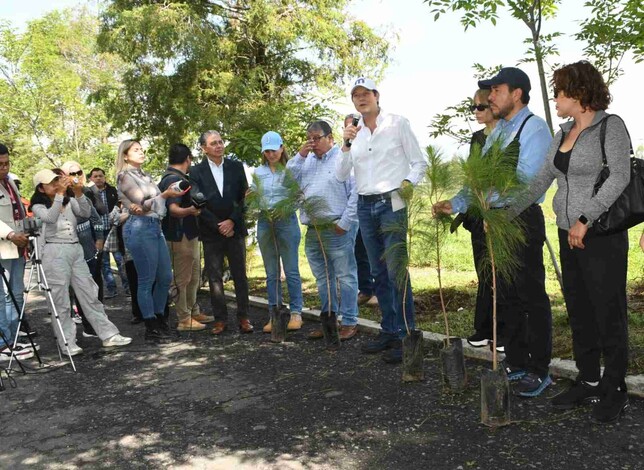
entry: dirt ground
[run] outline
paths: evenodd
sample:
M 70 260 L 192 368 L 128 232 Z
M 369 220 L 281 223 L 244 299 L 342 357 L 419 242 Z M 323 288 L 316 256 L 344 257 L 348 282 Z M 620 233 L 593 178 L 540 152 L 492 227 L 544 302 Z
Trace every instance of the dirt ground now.
M 644 401 L 631 398 L 629 411 L 618 424 L 601 426 L 590 423 L 588 408 L 561 414 L 551 409 L 549 399 L 567 385 L 560 380 L 540 398 L 528 400 L 512 397 L 512 425 L 492 430 L 480 424 L 480 372 L 490 364 L 468 360 L 469 388 L 462 394 L 453 395 L 442 388 L 437 351 L 428 350 L 425 361 L 426 381 L 414 384 L 402 384 L 400 367 L 384 364 L 379 357 L 361 354 L 360 345 L 369 338 L 361 333 L 336 353 L 325 353 L 322 342 L 307 341 L 306 334 L 317 325 L 308 322 L 301 331 L 290 334 L 288 343 L 273 345 L 266 334 L 239 335 L 235 328 L 218 338 L 204 332 L 185 334 L 171 344 L 159 346 L 145 344 L 142 325 L 130 325 L 129 298 L 121 296 L 106 301 L 110 318 L 135 341 L 127 348 L 104 350 L 97 339 L 82 337 L 79 327 L 78 342 L 86 351 L 76 358 L 77 373 L 64 361 L 59 363 L 42 297 L 33 294 L 28 304 L 47 368 L 38 369 L 36 360 L 25 361 L 28 375 L 14 374 L 16 387 L 0 392 L 0 413 L 4 420 L 0 440 L 0 467 L 4 469 L 33 468 L 61 469 L 66 468 L 335 469 L 533 469 L 644 469 Z M 258 332 L 267 318 L 267 312 L 254 309 L 250 316 Z M 209 311 L 208 301 L 201 298 L 202 309 Z M 230 308 L 231 326 L 235 316 Z

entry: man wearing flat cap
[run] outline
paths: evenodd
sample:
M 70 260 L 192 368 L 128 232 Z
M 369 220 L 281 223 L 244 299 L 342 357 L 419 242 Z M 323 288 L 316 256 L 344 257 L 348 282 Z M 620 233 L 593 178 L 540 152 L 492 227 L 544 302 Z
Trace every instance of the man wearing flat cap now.
M 548 373 L 551 356 L 552 343 L 551 339 L 552 321 L 550 302 L 545 290 L 545 270 L 543 262 L 543 248 L 545 240 L 545 226 L 543 213 L 539 204 L 545 200 L 542 196 L 519 216 L 525 230 L 526 244 L 518 254 L 522 266 L 510 285 L 501 280 L 499 287 L 500 294 L 498 303 L 500 316 L 506 335 L 505 351 L 506 355 L 505 367 L 509 380 L 517 382 L 516 392 L 522 397 L 536 397 L 552 383 Z M 541 168 L 552 140 L 551 130 L 543 119 L 532 114 L 528 107 L 531 87 L 529 77 L 521 70 L 512 66 L 501 69 L 492 79 L 478 81 L 479 88 L 490 89 L 489 103 L 493 115 L 499 122 L 488 138 L 483 149 L 484 155 L 494 142 L 500 142 L 503 149 L 514 141 L 518 141 L 520 149 L 516 173 L 522 182 L 527 183 L 535 177 Z M 453 213 L 466 212 L 468 204 L 465 190 L 449 201 L 442 201 L 434 206 L 434 212 Z M 498 200 L 495 207 L 502 208 L 508 205 L 508 201 Z
M 353 84 L 350 93 L 353 104 L 361 116 L 357 126 L 351 124 L 344 129 L 344 143 L 341 157 L 337 160 L 336 176 L 340 182 L 346 181 L 354 170 L 358 199 L 358 221 L 375 281 L 375 291 L 382 314 L 381 331 L 376 340 L 365 344 L 362 349 L 364 353 L 377 353 L 384 351 L 383 359 L 390 364 L 402 362 L 402 336 L 416 327 L 411 286 L 409 278 L 404 289 L 399 281 L 405 278 L 407 251 L 406 241 L 407 211 L 405 200 L 411 188 L 422 180 L 427 166 L 426 156 L 422 151 L 407 119 L 401 116 L 385 112 L 379 105 L 380 94 L 374 81 L 368 78 L 360 77 Z M 405 306 L 403 319 L 403 297 Z

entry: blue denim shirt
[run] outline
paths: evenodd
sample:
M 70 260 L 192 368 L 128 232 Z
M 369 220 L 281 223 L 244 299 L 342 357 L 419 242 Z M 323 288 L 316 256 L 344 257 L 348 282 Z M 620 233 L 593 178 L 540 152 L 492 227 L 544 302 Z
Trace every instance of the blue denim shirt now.
M 266 205 L 270 209 L 274 208 L 277 203 L 287 198 L 288 196 L 288 191 L 284 184 L 285 171 L 276 171 L 273 173 L 267 164 L 263 164 L 255 170 L 254 174 L 261 185 L 262 196 Z M 258 190 L 254 182 L 251 186 L 251 190 Z
M 323 215 L 336 222 L 341 229 L 348 231 L 358 223 L 357 214 L 357 203 L 358 197 L 354 177 L 349 178 L 344 182 L 340 182 L 335 175 L 336 160 L 342 157 L 340 149 L 336 145 L 320 158 L 311 153 L 304 159 L 298 154 L 287 163 L 287 167 L 292 173 L 306 197 L 319 197 L 324 198 L 329 212 Z M 307 225 L 310 223 L 310 219 L 303 209 L 300 213 L 301 224 Z
M 517 174 L 520 180 L 527 184 L 535 177 L 545 162 L 546 155 L 552 140 L 552 134 L 546 122 L 538 116 L 533 116 L 526 123 L 520 136 L 520 150 L 517 168 Z M 503 148 L 507 147 L 514 139 L 520 127 L 531 112 L 527 105 L 508 121 L 504 119 L 499 120 L 497 125 L 488 137 L 485 145 L 482 149 L 483 153 L 487 152 L 493 143 L 500 139 Z M 468 207 L 468 193 L 467 188 L 463 188 L 451 201 L 452 207 L 452 213 L 466 212 Z M 507 206 L 507 201 L 500 201 L 494 206 L 499 207 Z M 535 202 L 540 203 L 544 201 L 545 195 L 541 195 Z

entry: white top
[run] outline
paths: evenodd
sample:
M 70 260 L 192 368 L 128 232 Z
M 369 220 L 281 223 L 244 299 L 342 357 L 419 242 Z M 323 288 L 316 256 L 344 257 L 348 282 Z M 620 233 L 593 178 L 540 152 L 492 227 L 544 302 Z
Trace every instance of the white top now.
M 217 186 L 217 188 L 221 196 L 223 197 L 223 192 L 224 176 L 223 169 L 224 159 L 223 157 L 220 165 L 215 164 L 212 160 L 208 159 L 209 166 L 212 174 Z
M 410 127 L 409 121 L 405 117 L 386 113 L 381 108 L 376 120 L 376 128 L 372 134 L 361 117 L 358 126 L 362 126 L 353 142 L 349 152 L 344 152 L 336 167 L 336 177 L 341 181 L 345 181 L 350 177 L 352 168 L 354 169 L 357 191 L 361 195 L 369 195 L 386 193 L 399 188 L 404 179 L 415 185 L 421 181 L 427 168 L 427 159 Z

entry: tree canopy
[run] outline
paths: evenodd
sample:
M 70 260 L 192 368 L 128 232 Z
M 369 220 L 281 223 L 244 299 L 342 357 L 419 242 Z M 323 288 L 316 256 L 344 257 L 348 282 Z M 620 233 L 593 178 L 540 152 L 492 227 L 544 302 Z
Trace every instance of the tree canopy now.
M 162 1 L 116 0 L 108 3 L 102 15 L 99 45 L 102 51 L 117 54 L 125 64 L 120 84 L 104 88 L 94 96 L 105 105 L 109 117 L 118 128 L 149 139 L 160 147 L 176 141 L 193 141 L 200 132 L 209 129 L 219 130 L 230 142 L 229 150 L 244 161 L 255 162 L 259 157 L 261 135 L 270 129 L 280 132 L 288 144 L 295 146 L 303 137 L 304 124 L 320 117 L 337 118 L 328 105 L 340 95 L 347 78 L 365 73 L 379 77 L 389 60 L 390 43 L 361 21 L 348 17 L 346 9 L 349 0 L 226 0 Z
M 59 166 L 66 160 L 77 160 L 86 166 L 103 163 L 113 158 L 111 149 L 103 144 L 111 129 L 102 108 L 88 102 L 88 97 L 106 84 L 114 81 L 118 62 L 114 56 L 96 53 L 95 40 L 98 30 L 98 20 L 83 9 L 76 12 L 67 11 L 59 12 L 55 11 L 29 23 L 23 33 L 18 33 L 7 23 L 0 24 L 0 126 L 3 130 L 3 141 L 8 145 L 13 156 L 13 172 L 27 174 L 35 171 L 34 165 Z

